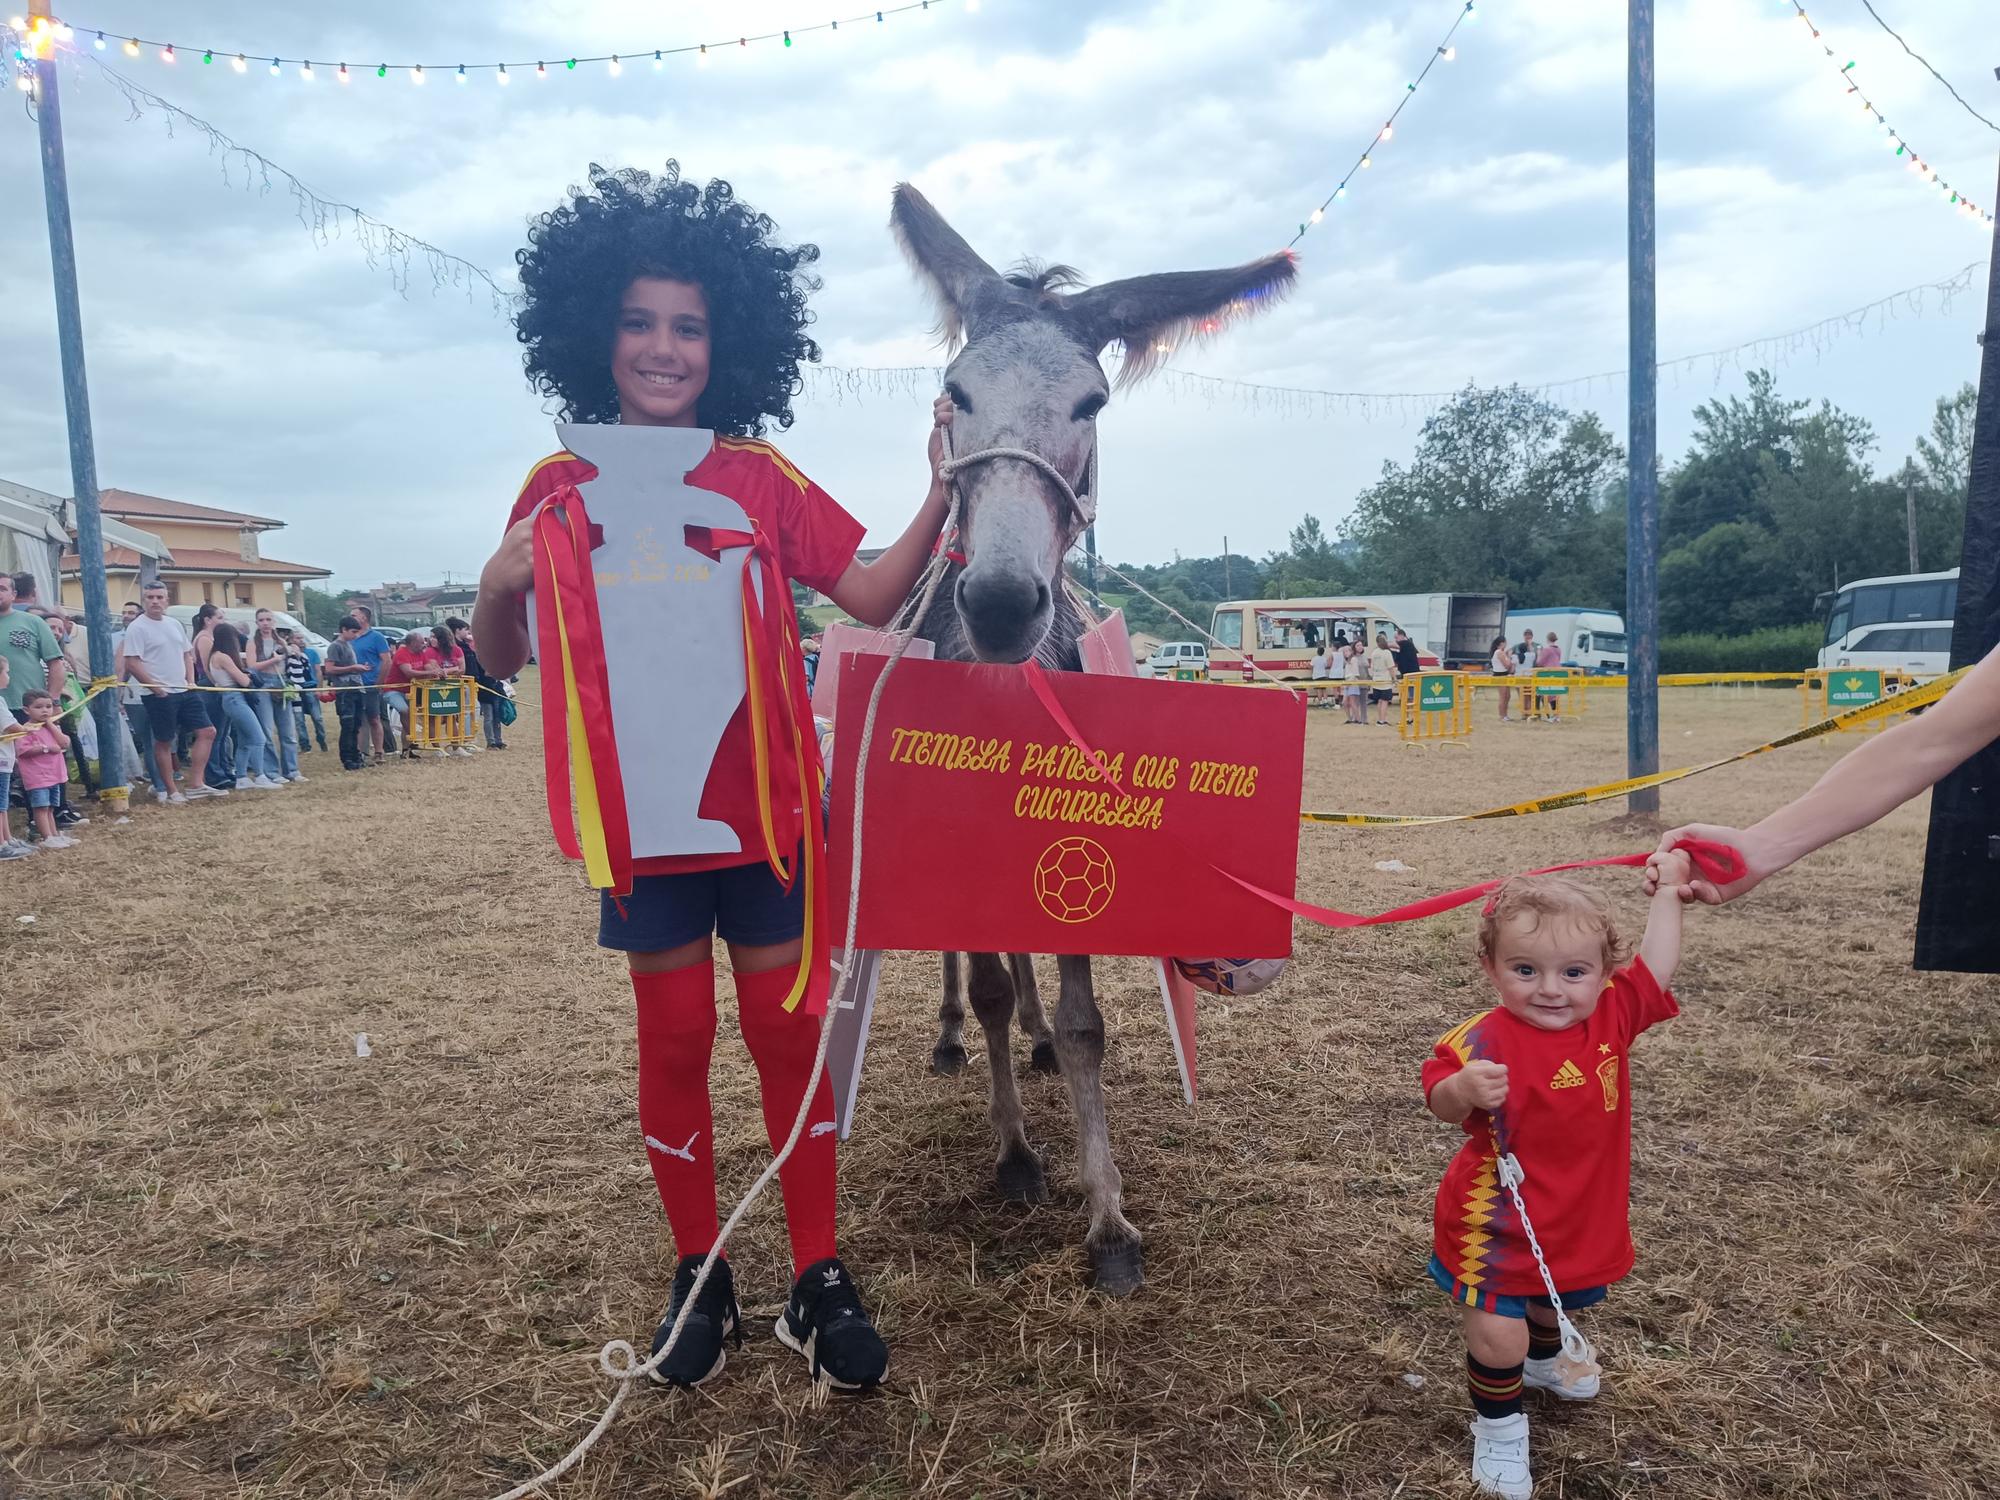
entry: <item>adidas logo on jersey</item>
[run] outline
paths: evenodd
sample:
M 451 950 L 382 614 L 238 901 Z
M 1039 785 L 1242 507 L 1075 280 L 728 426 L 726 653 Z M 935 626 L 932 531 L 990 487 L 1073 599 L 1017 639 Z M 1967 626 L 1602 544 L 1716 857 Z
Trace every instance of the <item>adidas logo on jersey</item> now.
M 1550 1085 L 1551 1089 L 1562 1089 L 1582 1086 L 1585 1082 L 1585 1075 L 1570 1059 L 1565 1060 L 1552 1079 Z

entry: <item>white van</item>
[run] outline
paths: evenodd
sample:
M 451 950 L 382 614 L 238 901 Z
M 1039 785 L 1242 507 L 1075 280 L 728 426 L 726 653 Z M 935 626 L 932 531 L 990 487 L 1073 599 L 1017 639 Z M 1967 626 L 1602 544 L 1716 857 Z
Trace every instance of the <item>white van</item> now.
M 1510 645 L 1519 642 L 1524 630 L 1532 627 L 1538 644 L 1544 643 L 1551 631 L 1557 635 L 1563 666 L 1579 668 L 1596 675 L 1619 675 L 1626 672 L 1628 663 L 1628 639 L 1621 614 L 1577 605 L 1508 611 L 1504 630 Z
M 279 627 L 289 628 L 308 645 L 324 654 L 330 643 L 326 638 L 310 630 L 295 617 L 284 611 L 273 609 L 274 624 Z M 246 636 L 255 628 L 256 607 L 246 606 L 222 606 L 219 611 L 221 617 L 244 632 Z M 190 628 L 199 605 L 170 605 L 165 613 Z
M 1148 675 L 1174 679 L 1179 673 L 1193 672 L 1205 679 L 1208 673 L 1208 654 L 1206 645 L 1199 642 L 1168 642 L 1160 646 L 1146 664 Z

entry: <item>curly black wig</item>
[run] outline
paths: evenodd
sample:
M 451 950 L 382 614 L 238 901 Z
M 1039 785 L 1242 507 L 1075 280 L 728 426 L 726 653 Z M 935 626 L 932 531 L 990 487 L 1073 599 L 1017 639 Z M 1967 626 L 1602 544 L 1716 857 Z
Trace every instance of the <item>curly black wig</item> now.
M 516 254 L 523 294 L 515 322 L 529 382 L 539 393 L 557 399 L 563 419 L 584 422 L 614 421 L 620 408 L 609 365 L 618 315 L 626 288 L 638 277 L 658 277 L 700 284 L 708 305 L 713 353 L 709 380 L 695 407 L 698 425 L 733 436 L 761 436 L 769 420 L 782 430 L 794 422 L 790 399 L 801 389 L 800 362 L 817 362 L 821 350 L 804 332 L 811 319 L 806 300 L 822 283 L 804 269 L 817 261 L 820 250 L 810 243 L 785 248 L 774 241 L 774 221 L 737 201 L 731 184 L 718 179 L 701 188 L 682 179 L 678 163 L 670 159 L 660 177 L 635 168 L 612 172 L 591 164 L 589 188 L 571 188 L 563 204 L 531 221 L 528 246 Z

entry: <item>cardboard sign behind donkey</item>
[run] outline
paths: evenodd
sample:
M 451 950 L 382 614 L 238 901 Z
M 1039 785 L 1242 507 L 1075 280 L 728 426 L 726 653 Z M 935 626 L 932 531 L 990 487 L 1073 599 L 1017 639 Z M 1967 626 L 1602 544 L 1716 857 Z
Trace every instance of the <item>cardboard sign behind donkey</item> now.
M 730 549 L 717 562 L 687 546 L 684 529 L 689 525 L 748 531 L 750 519 L 732 499 L 688 484 L 685 477 L 711 452 L 713 433 L 698 429 L 562 423 L 556 431 L 566 449 L 596 467 L 597 476 L 578 487 L 601 539 L 593 538 L 592 564 L 610 686 L 613 725 L 634 858 L 740 852 L 741 842 L 727 824 L 700 816 L 701 797 L 724 731 L 747 692 L 742 613 L 748 548 Z M 529 596 L 531 639 L 536 600 Z

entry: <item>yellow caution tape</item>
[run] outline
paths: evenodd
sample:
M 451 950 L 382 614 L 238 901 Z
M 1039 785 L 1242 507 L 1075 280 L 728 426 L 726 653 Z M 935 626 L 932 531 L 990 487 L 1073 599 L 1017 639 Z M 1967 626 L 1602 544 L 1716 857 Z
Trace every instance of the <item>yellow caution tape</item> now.
M 1440 815 L 1403 815 L 1304 811 L 1300 815 L 1303 822 L 1349 826 L 1406 826 L 1525 816 L 1600 802 L 1644 788 L 1678 781 L 1840 730 L 1921 707 L 1941 698 L 1970 668 L 1962 668 L 1914 688 L 1841 713 L 1764 744 L 1707 763 L 1592 786 L 1471 813 Z

